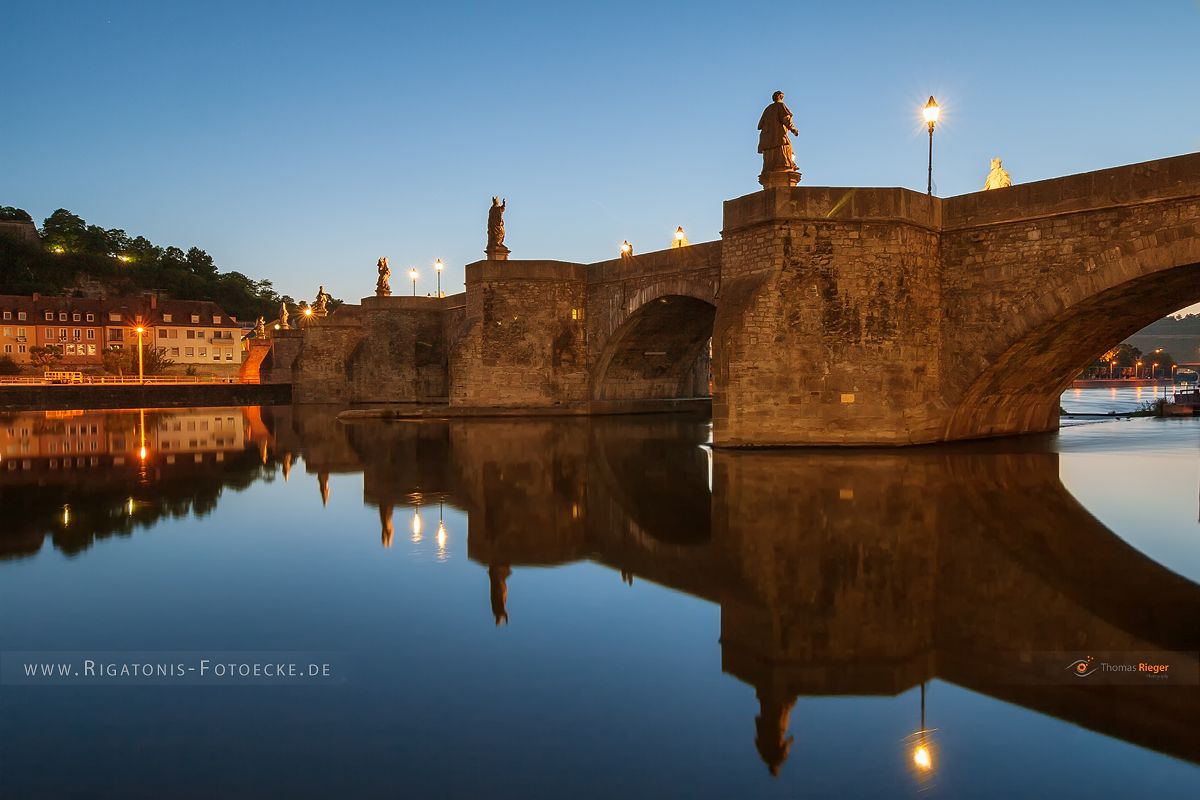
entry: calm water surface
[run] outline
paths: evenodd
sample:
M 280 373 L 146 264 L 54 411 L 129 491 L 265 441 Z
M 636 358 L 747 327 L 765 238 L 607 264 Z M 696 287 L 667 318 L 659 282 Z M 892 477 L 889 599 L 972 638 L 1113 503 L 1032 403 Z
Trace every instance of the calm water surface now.
M 0 690 L 0 797 L 429 797 L 433 798 L 1196 797 L 1200 781 L 1200 687 L 1175 684 L 1097 687 L 1063 672 L 1071 660 L 1099 652 L 1196 651 L 1200 643 L 1200 420 L 1137 419 L 1077 425 L 1054 436 L 912 450 L 713 453 L 706 421 L 675 417 L 339 424 L 330 409 L 281 408 L 29 413 L 0 417 L 0 648 L 8 657 Z M 301 684 L 24 684 L 13 672 L 13 653 L 305 654 L 331 663 L 334 678 Z

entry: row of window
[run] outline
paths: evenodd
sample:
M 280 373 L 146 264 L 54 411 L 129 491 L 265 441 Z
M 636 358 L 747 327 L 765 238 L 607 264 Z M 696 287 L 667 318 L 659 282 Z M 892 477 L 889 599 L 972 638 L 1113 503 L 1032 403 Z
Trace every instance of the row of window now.
M 208 357 L 208 348 L 204 347 L 199 348 L 189 347 L 183 348 L 183 355 L 187 357 Z M 215 362 L 221 360 L 221 348 L 212 348 L 212 358 Z M 226 348 L 224 351 L 226 361 L 233 361 L 233 350 Z M 181 355 L 179 347 L 172 347 L 169 352 L 171 356 L 177 357 Z
M 179 329 L 158 328 L 158 338 L 179 338 Z M 185 339 L 204 339 L 207 331 L 201 330 L 184 329 Z M 230 330 L 221 331 L 211 331 L 211 338 L 233 340 L 233 332 Z
M 14 353 L 14 346 L 11 344 L 4 344 L 4 351 L 5 355 Z M 22 354 L 27 353 L 27 345 L 23 344 L 19 344 L 17 347 L 16 352 Z
M 90 323 L 96 321 L 96 314 L 92 312 L 71 312 L 61 311 L 57 312 L 46 310 L 44 314 L 44 321 L 68 321 L 68 317 L 75 322 L 85 321 Z M 23 310 L 16 311 L 6 310 L 1 314 L 4 321 L 12 320 L 14 316 L 19 321 L 27 320 L 27 312 Z M 120 322 L 122 318 L 121 312 L 109 312 L 109 321 Z M 201 315 L 192 313 L 189 317 L 192 324 L 201 324 Z M 165 323 L 173 323 L 173 313 L 164 313 L 161 320 Z M 222 325 L 222 315 L 212 315 L 212 325 Z
M 23 321 L 27 319 L 26 311 L 16 311 L 16 317 L 18 321 Z M 3 311 L 3 319 L 6 321 L 13 319 L 13 311 Z
M 55 336 L 55 328 L 45 328 L 45 339 L 53 339 Z M 64 328 L 58 329 L 58 336 L 60 340 L 65 340 L 68 336 L 68 329 Z M 95 329 L 86 329 L 86 339 L 91 340 L 95 340 Z M 81 340 L 81 329 L 73 329 L 73 333 L 72 338 L 76 341 Z
M 25 338 L 27 334 L 27 329 L 22 327 L 16 329 L 16 336 L 19 338 Z M 13 337 L 13 328 L 9 327 L 3 327 L 3 336 L 7 338 Z

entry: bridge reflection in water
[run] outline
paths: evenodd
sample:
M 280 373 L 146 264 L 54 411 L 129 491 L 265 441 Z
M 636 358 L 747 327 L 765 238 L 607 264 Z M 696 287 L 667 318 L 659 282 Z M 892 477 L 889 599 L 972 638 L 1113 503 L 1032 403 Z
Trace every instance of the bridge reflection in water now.
M 363 471 L 365 502 L 380 508 L 386 545 L 394 508 L 445 502 L 468 513 L 468 557 L 486 567 L 496 624 L 507 621 L 506 603 L 514 568 L 591 560 L 617 569 L 625 580 L 647 579 L 721 605 L 722 669 L 755 688 L 760 704 L 755 733 L 757 749 L 774 773 L 790 752 L 789 714 L 797 697 L 817 695 L 895 695 L 937 678 L 1193 762 L 1200 762 L 1200 739 L 1193 730 L 1200 713 L 1200 686 L 1095 686 L 1066 684 L 1053 658 L 1048 671 L 1030 663 L 1060 652 L 1069 660 L 1094 652 L 1195 651 L 1200 645 L 1200 587 L 1140 554 L 1087 512 L 1059 481 L 1059 457 L 1044 440 L 998 441 L 912 450 L 795 452 L 709 451 L 706 421 L 661 417 L 332 425 L 321 411 L 300 409 L 275 419 L 276 446 L 303 452 L 309 472 Z
M 1106 652 L 1194 651 L 1200 647 L 1200 588 L 1133 549 L 1079 505 L 1059 480 L 1059 458 L 1043 440 L 1006 440 L 899 451 L 712 452 L 706 420 L 662 416 L 339 424 L 330 409 L 311 407 L 245 409 L 236 429 L 242 456 L 228 455 L 200 492 L 205 508 L 225 485 L 240 486 L 289 468 L 300 455 L 327 502 L 332 473 L 363 473 L 364 503 L 379 509 L 381 544 L 393 545 L 396 508 L 420 508 L 424 526 L 412 536 L 433 535 L 438 503 L 467 511 L 467 552 L 491 586 L 479 612 L 508 623 L 507 598 L 520 590 L 520 567 L 590 560 L 611 567 L 627 581 L 650 580 L 720 605 L 722 669 L 756 689 L 760 713 L 745 729 L 772 773 L 807 739 L 803 720 L 790 719 L 797 697 L 828 695 L 897 695 L 937 678 L 1189 761 L 1200 762 L 1200 686 L 1101 686 L 1065 682 L 1058 668 L 1038 671 L 1037 660 L 1062 653 L 1062 666 L 1083 655 Z M 75 553 L 90 542 L 60 538 L 56 503 L 27 503 L 0 544 L 0 554 L 15 558 L 38 550 L 42 533 L 55 531 L 55 545 Z M 87 486 L 95 494 L 123 498 L 139 475 L 108 470 L 109 486 Z M 913 752 L 918 765 L 928 754 L 921 738 Z M 0 491 L 12 493 L 11 478 L 0 472 Z

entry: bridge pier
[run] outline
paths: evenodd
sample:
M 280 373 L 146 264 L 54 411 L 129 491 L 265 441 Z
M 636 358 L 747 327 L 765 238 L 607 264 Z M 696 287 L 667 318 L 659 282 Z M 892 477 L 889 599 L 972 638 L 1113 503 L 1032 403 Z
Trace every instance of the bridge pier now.
M 900 189 L 772 188 L 725 203 L 721 291 L 714 330 L 714 435 L 717 445 L 905 444 L 937 440 L 948 414 L 940 379 L 942 294 L 938 255 L 940 207 L 934 198 Z

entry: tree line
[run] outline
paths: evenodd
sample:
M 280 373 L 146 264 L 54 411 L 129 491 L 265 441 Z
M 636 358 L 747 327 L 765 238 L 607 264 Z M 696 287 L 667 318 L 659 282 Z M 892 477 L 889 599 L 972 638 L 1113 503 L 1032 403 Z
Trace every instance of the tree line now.
M 88 223 L 79 216 L 61 207 L 45 219 L 40 230 L 42 245 L 9 237 L 0 237 L 0 294 L 83 295 L 91 284 L 99 284 L 112 295 L 136 295 L 154 291 L 176 299 L 213 301 L 239 320 L 275 319 L 281 303 L 296 304 L 290 296 L 277 294 L 270 280 L 255 280 L 237 271 L 221 272 L 210 255 L 199 247 L 160 246 L 141 236 L 133 236 L 121 229 L 108 229 Z M 0 220 L 30 220 L 28 213 L 21 209 L 0 206 Z

